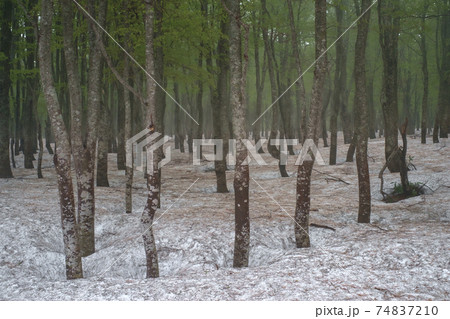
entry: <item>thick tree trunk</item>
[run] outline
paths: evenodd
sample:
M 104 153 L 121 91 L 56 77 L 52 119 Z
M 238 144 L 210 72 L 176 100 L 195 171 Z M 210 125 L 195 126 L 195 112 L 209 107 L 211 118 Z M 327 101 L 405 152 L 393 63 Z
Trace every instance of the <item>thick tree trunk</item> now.
M 69 138 L 61 113 L 54 83 L 51 73 L 51 42 L 53 9 L 51 0 L 41 0 L 41 6 L 39 56 L 40 74 L 49 115 L 52 122 L 52 127 L 54 131 L 54 135 L 58 141 L 55 152 L 54 162 L 58 176 L 58 184 L 64 245 L 64 249 L 66 260 L 66 273 L 67 279 L 74 279 L 83 277 L 81 256 L 80 252 L 78 232 L 78 228 L 75 215 L 75 208 L 71 172 L 71 152 Z
M 326 19 L 326 0 L 315 0 L 315 53 L 317 61 L 315 66 L 312 93 L 311 105 L 306 137 L 313 140 L 317 146 L 320 130 L 320 120 L 322 104 L 322 94 L 326 75 L 328 68 L 328 63 L 326 53 L 327 46 Z M 298 167 L 296 204 L 295 217 L 296 225 L 295 229 L 296 247 L 301 248 L 310 246 L 309 229 L 310 197 L 311 176 L 314 163 L 314 157 L 312 161 L 306 160 Z
M 78 61 L 73 36 L 73 20 L 75 9 L 71 1 L 62 0 L 63 34 L 65 61 L 67 72 L 71 106 L 71 142 L 77 178 L 78 202 L 78 220 L 80 228 L 80 247 L 82 256 L 89 256 L 95 252 L 95 207 L 94 178 L 97 136 L 98 114 L 101 96 L 101 79 L 103 66 L 101 53 L 93 23 L 90 19 L 88 22 L 89 58 L 89 72 L 87 82 L 87 109 L 86 120 L 83 124 L 83 115 L 82 106 L 84 101 L 80 84 L 84 83 L 86 74 L 84 72 L 85 68 L 82 64 L 80 77 L 78 67 Z M 93 1 L 88 3 L 88 10 L 93 16 L 97 16 L 98 21 L 101 25 L 105 25 L 106 15 L 106 1 L 100 1 L 97 15 Z
M 10 164 L 9 145 L 9 125 L 10 115 L 9 92 L 11 84 L 10 74 L 11 62 L 10 58 L 11 54 L 12 37 L 11 26 L 13 9 L 12 0 L 4 0 L 0 5 L 0 56 L 6 57 L 0 60 L 0 69 L 2 70 L 0 73 L 0 178 L 11 178 L 13 177 Z
M 400 19 L 398 15 L 399 4 L 397 0 L 378 0 L 378 17 L 380 30 L 379 39 L 382 50 L 383 66 L 383 73 L 381 101 L 384 119 L 385 151 L 385 159 L 387 160 L 393 152 L 396 152 L 398 145 L 398 52 L 398 41 L 400 26 Z M 399 156 L 395 156 L 388 164 L 388 168 L 390 172 L 399 172 L 401 163 Z
M 370 223 L 371 203 L 370 177 L 367 154 L 368 140 L 368 112 L 366 90 L 366 56 L 365 56 L 370 17 L 370 9 L 361 18 L 358 23 L 357 37 L 355 47 L 355 93 L 354 104 L 356 113 L 355 120 L 356 150 L 356 160 L 358 175 L 359 197 L 358 223 Z M 371 3 L 371 0 L 361 0 L 361 12 L 365 12 Z
M 233 119 L 233 134 L 236 141 L 236 160 L 234 181 L 235 199 L 235 239 L 233 267 L 248 267 L 249 260 L 250 238 L 249 199 L 249 170 L 248 163 L 244 162 L 247 157 L 247 150 L 243 142 L 246 137 L 245 123 L 246 119 L 246 72 L 248 61 L 248 26 L 244 26 L 244 30 L 240 30 L 243 23 L 241 19 L 239 2 L 227 0 L 225 3 L 229 11 L 230 23 L 230 72 L 231 103 Z M 244 61 L 242 61 L 241 32 L 244 32 Z

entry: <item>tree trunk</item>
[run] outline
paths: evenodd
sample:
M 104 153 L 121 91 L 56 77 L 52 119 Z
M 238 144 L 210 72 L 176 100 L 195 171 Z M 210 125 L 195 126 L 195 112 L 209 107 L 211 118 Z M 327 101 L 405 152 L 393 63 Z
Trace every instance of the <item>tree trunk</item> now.
M 356 151 L 356 160 L 358 175 L 359 197 L 358 223 L 370 223 L 371 203 L 370 178 L 369 168 L 367 155 L 368 141 L 368 131 L 369 127 L 368 120 L 368 112 L 366 90 L 366 55 L 365 57 L 370 18 L 370 9 L 361 18 L 358 23 L 357 37 L 355 47 L 355 93 L 354 104 L 356 112 L 355 119 Z M 361 0 L 361 12 L 365 12 L 371 4 L 371 0 Z
M 10 74 L 11 62 L 10 58 L 11 56 L 12 36 L 11 27 L 13 8 L 12 0 L 4 0 L 0 5 L 0 56 L 4 56 L 6 58 L 0 60 L 0 69 L 2 70 L 0 73 L 0 178 L 11 178 L 13 177 L 10 164 L 9 145 L 9 127 L 10 113 L 9 92 L 11 84 Z
M 271 87 L 271 96 L 273 105 L 272 108 L 272 122 L 271 129 L 269 137 L 268 150 L 271 156 L 279 161 L 279 167 L 280 173 L 282 177 L 287 177 L 288 175 L 286 171 L 285 165 L 282 165 L 280 161 L 280 150 L 276 146 L 272 144 L 272 140 L 276 139 L 278 134 L 280 109 L 280 100 L 278 100 L 278 87 L 276 81 L 276 77 L 274 67 L 274 60 L 275 56 L 273 52 L 273 48 L 269 41 L 268 32 L 267 25 L 266 27 L 267 21 L 266 20 L 269 16 L 266 5 L 266 0 L 262 0 L 261 3 L 262 6 L 263 22 L 262 30 L 265 49 L 267 56 L 267 62 Z M 280 138 L 282 137 L 280 134 Z
M 229 97 L 227 94 L 227 84 L 229 69 L 229 42 L 228 38 L 230 30 L 230 21 L 227 17 L 222 20 L 220 25 L 221 31 L 221 36 L 218 41 L 217 48 L 217 56 L 216 63 L 219 69 L 217 76 L 217 84 L 215 89 L 211 87 L 211 99 L 213 118 L 213 134 L 214 139 L 222 139 L 223 143 L 228 143 L 228 140 L 224 138 L 225 136 L 224 131 L 227 130 L 228 123 L 226 115 L 227 106 L 229 102 Z M 228 191 L 226 176 L 226 158 L 225 145 L 223 145 L 222 150 L 223 158 L 214 161 L 217 190 L 218 193 L 227 193 Z M 210 51 L 208 58 L 209 69 L 212 73 L 212 60 L 211 56 L 212 52 Z
M 146 173 L 147 185 L 147 204 L 142 214 L 141 221 L 144 231 L 143 238 L 146 257 L 146 278 L 154 278 L 159 277 L 159 270 L 156 246 L 153 231 L 153 220 L 160 201 L 160 192 L 161 180 L 159 174 L 160 170 L 158 167 L 159 160 L 161 159 L 161 153 L 156 151 L 152 158 L 151 171 Z M 155 5 L 160 5 L 153 0 L 152 3 L 146 2 L 145 7 L 144 21 L 145 25 L 145 38 L 146 44 L 145 48 L 146 58 L 146 71 L 155 78 L 155 73 L 154 40 L 154 19 L 156 10 Z M 161 117 L 157 114 L 160 110 L 156 105 L 156 82 L 148 77 L 146 82 L 147 90 L 147 100 L 146 98 L 147 107 L 146 122 L 153 126 L 152 119 L 154 114 L 155 121 L 154 126 L 155 132 L 162 134 L 162 126 Z
M 425 33 L 425 18 L 423 18 L 421 28 L 421 36 L 420 47 L 422 58 L 423 87 L 422 107 L 421 128 L 421 143 L 426 144 L 427 127 L 428 113 L 428 106 L 429 84 L 429 77 L 428 66 L 427 53 Z M 426 14 L 428 6 L 426 4 L 423 13 Z
M 101 96 L 101 79 L 103 66 L 100 48 L 92 20 L 88 20 L 89 60 L 89 72 L 87 82 L 87 111 L 85 124 L 83 121 L 82 105 L 84 100 L 80 84 L 84 82 L 85 73 L 82 65 L 81 70 L 81 79 L 79 73 L 77 56 L 73 36 L 73 20 L 75 9 L 71 1 L 62 0 L 63 39 L 65 58 L 65 63 L 67 71 L 71 106 L 71 142 L 77 178 L 78 202 L 78 220 L 80 228 L 80 247 L 82 256 L 89 256 L 95 252 L 95 207 L 94 178 L 97 136 L 98 114 Z M 105 26 L 106 14 L 106 1 L 100 1 L 97 15 L 96 15 L 93 2 L 88 2 L 88 10 L 92 15 L 97 17 L 99 23 Z
M 347 88 L 346 89 L 347 79 L 347 53 L 348 35 L 344 34 L 340 40 L 336 42 L 336 65 L 334 81 L 334 87 L 333 96 L 330 119 L 330 156 L 329 161 L 330 165 L 335 165 L 337 158 L 337 139 L 338 125 L 337 123 L 339 112 L 343 108 L 343 97 Z M 341 3 L 335 7 L 337 22 L 337 35 L 339 36 L 344 32 L 345 24 L 344 26 L 345 18 L 345 12 Z M 343 127 L 347 125 L 344 122 Z
M 25 93 L 22 114 L 23 133 L 24 141 L 23 153 L 24 155 L 24 167 L 27 169 L 33 169 L 34 167 L 33 162 L 36 149 L 37 134 L 36 108 L 39 83 L 38 79 L 35 75 L 26 78 L 26 86 L 23 87 Z M 35 62 L 36 58 L 34 48 L 36 41 L 34 31 L 31 24 L 32 23 L 25 19 L 25 26 L 27 27 L 26 36 L 26 43 L 31 52 L 28 52 L 24 62 L 26 70 L 32 74 L 36 66 Z M 28 5 L 30 10 L 35 5 L 37 1 L 33 0 Z
M 245 161 L 247 157 L 247 150 L 243 142 L 246 137 L 245 123 L 246 119 L 246 73 L 248 61 L 248 26 L 244 25 L 241 19 L 239 2 L 227 0 L 225 3 L 229 11 L 230 23 L 230 67 L 231 71 L 230 75 L 231 103 L 233 119 L 233 134 L 236 141 L 236 160 L 234 181 L 235 199 L 235 238 L 233 268 L 248 267 L 249 260 L 250 238 L 249 199 L 249 169 L 248 165 Z M 244 61 L 242 61 L 241 32 L 244 32 Z M 242 25 L 244 30 L 240 30 Z
M 297 74 L 301 78 L 296 81 L 296 88 L 295 92 L 296 96 L 297 106 L 301 111 L 301 123 L 299 123 L 300 127 L 300 139 L 304 142 L 306 135 L 307 112 L 306 111 L 307 106 L 306 99 L 306 95 L 303 76 L 300 76 L 303 74 L 303 70 L 300 58 L 299 45 L 297 38 L 298 34 L 296 30 L 293 11 L 292 0 L 287 0 L 289 16 L 290 30 L 291 41 L 297 70 Z
M 398 145 L 398 72 L 398 40 L 400 28 L 400 19 L 398 16 L 399 4 L 397 0 L 378 0 L 378 16 L 380 33 L 379 34 L 379 39 L 382 50 L 383 66 L 383 72 L 381 102 L 384 117 L 385 153 L 385 159 L 387 160 L 393 152 L 396 152 Z M 388 164 L 388 168 L 390 172 L 399 172 L 401 163 L 399 156 L 395 156 Z
M 261 69 L 259 53 L 259 43 L 260 25 L 256 26 L 256 15 L 257 14 L 253 13 L 253 21 L 254 19 L 253 28 L 254 56 L 255 62 L 255 75 L 256 79 L 255 83 L 256 87 L 256 104 L 255 108 L 257 118 L 261 115 L 262 111 L 262 107 L 263 93 L 265 78 L 265 70 L 264 65 L 265 59 L 267 55 L 264 53 L 263 70 L 261 73 Z M 253 132 L 256 146 L 260 142 L 261 129 L 261 121 L 257 120 L 254 124 Z M 264 153 L 262 146 L 257 149 L 258 153 Z
M 37 174 L 38 178 L 43 178 L 42 171 L 42 166 L 43 152 L 43 148 L 42 131 L 40 122 L 38 122 L 38 142 L 39 150 L 37 168 Z
M 315 54 L 317 61 L 315 66 L 312 93 L 310 112 L 306 135 L 307 139 L 312 139 L 317 146 L 320 132 L 320 120 L 322 104 L 322 94 L 326 75 L 328 68 L 328 63 L 326 53 L 327 46 L 326 19 L 326 0 L 315 0 Z M 295 232 L 296 244 L 297 248 L 310 247 L 309 228 L 310 198 L 311 176 L 314 163 L 314 156 L 311 160 L 306 160 L 298 166 L 296 203 L 295 218 L 296 223 Z
M 39 56 L 40 75 L 49 115 L 52 122 L 53 134 L 58 141 L 55 152 L 54 162 L 58 176 L 58 185 L 61 213 L 61 217 L 66 265 L 66 275 L 67 279 L 83 278 L 82 263 L 79 244 L 78 229 L 75 214 L 75 208 L 71 172 L 71 152 L 69 138 L 61 113 L 56 91 L 52 77 L 51 68 L 52 63 L 51 58 L 51 42 L 53 9 L 51 0 L 42 0 L 41 3 Z
M 367 100 L 368 110 L 369 132 L 369 138 L 371 139 L 375 139 L 376 137 L 376 123 L 377 119 L 375 111 L 374 98 L 374 75 L 372 74 L 368 80 L 367 87 Z
M 350 144 L 347 153 L 346 158 L 346 162 L 353 162 L 356 149 L 356 133 L 354 133 Z
M 126 153 L 125 146 L 126 142 L 125 137 L 125 100 L 124 102 L 125 94 L 125 89 L 121 85 L 117 84 L 118 113 L 117 118 L 118 121 L 117 126 L 118 126 L 117 143 L 118 150 L 117 151 L 117 170 L 126 170 Z
M 132 213 L 132 188 L 134 169 L 134 150 L 135 149 L 131 148 L 131 152 L 125 155 L 131 157 L 131 166 L 126 166 L 125 170 L 126 182 L 125 197 L 125 201 L 126 213 L 128 214 Z M 130 97 L 130 93 L 124 89 L 124 103 L 125 115 L 124 122 L 125 120 L 124 133 L 124 140 L 127 141 L 132 137 L 132 115 Z M 124 55 L 124 62 L 123 77 L 128 83 L 129 79 L 129 61 L 128 57 Z M 129 149 L 126 151 L 130 151 Z
M 108 126 L 109 120 L 109 116 L 107 108 L 105 101 L 102 101 L 100 107 L 101 108 L 100 113 L 99 128 L 98 141 L 97 164 L 96 185 L 100 187 L 109 187 L 108 172 L 108 146 L 110 139 L 110 129 Z
M 450 89 L 449 91 L 450 83 L 450 59 L 448 58 L 450 55 L 450 43 L 449 39 L 450 35 L 450 4 L 448 0 L 444 0 L 442 15 L 440 19 L 440 35 L 441 41 L 440 66 L 438 67 L 440 84 L 439 87 L 439 100 L 435 127 L 439 128 L 439 138 L 448 138 L 448 133 L 450 122 Z M 436 136 L 437 134 L 437 129 L 436 130 Z

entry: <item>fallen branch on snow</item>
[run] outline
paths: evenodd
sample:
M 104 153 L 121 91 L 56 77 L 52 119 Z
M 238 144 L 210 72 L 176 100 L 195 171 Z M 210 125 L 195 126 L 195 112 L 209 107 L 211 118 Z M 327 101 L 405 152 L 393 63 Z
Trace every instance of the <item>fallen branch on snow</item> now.
M 320 174 L 328 176 L 330 180 L 337 181 L 344 183 L 348 185 L 352 185 L 350 183 L 342 179 L 331 175 L 317 170 L 315 169 L 312 170 Z M 327 181 L 328 183 L 328 179 L 326 179 Z
M 328 229 L 335 231 L 336 231 L 336 229 L 330 226 L 317 224 L 313 223 L 312 223 L 308 226 L 313 227 Z

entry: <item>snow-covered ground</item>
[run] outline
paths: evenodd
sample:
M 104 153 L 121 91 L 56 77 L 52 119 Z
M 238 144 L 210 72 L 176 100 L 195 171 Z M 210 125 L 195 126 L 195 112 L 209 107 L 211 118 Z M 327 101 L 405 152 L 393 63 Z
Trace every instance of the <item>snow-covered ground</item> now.
M 194 167 L 188 155 L 173 151 L 171 163 L 163 169 L 162 203 L 154 230 L 157 244 L 161 278 L 145 280 L 145 260 L 139 220 L 145 201 L 145 185 L 141 173 L 136 172 L 133 215 L 124 214 L 124 171 L 116 171 L 115 154 L 110 154 L 110 188 L 96 188 L 96 254 L 83 259 L 84 280 L 66 281 L 55 172 L 49 154 L 44 157 L 44 179 L 37 179 L 34 170 L 14 169 L 15 179 L 0 180 L 0 300 L 450 300 L 449 272 L 450 268 L 450 145 L 436 144 L 420 145 L 420 139 L 408 138 L 409 154 L 418 170 L 410 172 L 410 181 L 426 183 L 427 194 L 390 204 L 384 203 L 379 192 L 378 173 L 383 164 L 384 150 L 383 139 L 370 140 L 369 147 L 372 195 L 372 224 L 357 224 L 358 189 L 355 163 L 344 163 L 347 147 L 341 144 L 338 149 L 338 166 L 316 166 L 313 174 L 311 223 L 331 226 L 337 230 L 312 227 L 310 232 L 312 245 L 309 249 L 295 249 L 294 222 L 288 214 L 293 215 L 295 202 L 295 157 L 290 157 L 289 178 L 281 178 L 275 165 L 259 166 L 251 165 L 250 203 L 251 235 L 250 268 L 232 269 L 234 229 L 234 201 L 232 193 L 215 194 L 215 175 L 210 163 Z M 399 174 L 385 173 L 385 186 L 390 187 L 399 182 Z M 329 149 L 320 147 L 320 151 L 327 163 Z M 232 187 L 233 171 L 228 171 L 228 186 Z M 323 173 L 342 179 L 350 184 L 337 181 Z M 263 157 L 268 163 L 274 161 L 265 153 Z M 277 201 L 270 199 L 266 191 Z

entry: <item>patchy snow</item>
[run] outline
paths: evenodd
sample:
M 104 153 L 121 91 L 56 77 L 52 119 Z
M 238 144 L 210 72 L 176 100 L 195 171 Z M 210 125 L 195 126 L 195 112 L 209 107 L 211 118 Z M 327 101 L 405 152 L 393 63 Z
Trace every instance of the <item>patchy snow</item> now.
M 141 173 L 137 172 L 133 189 L 133 214 L 124 214 L 125 173 L 116 170 L 115 155 L 110 153 L 110 188 L 96 188 L 96 254 L 83 259 L 84 280 L 66 281 L 56 179 L 50 156 L 44 155 L 44 179 L 37 179 L 34 170 L 14 169 L 15 179 L 0 180 L 0 300 L 355 300 L 449 300 L 450 240 L 450 148 L 444 144 L 420 145 L 420 139 L 409 138 L 409 154 L 418 170 L 409 172 L 410 182 L 427 183 L 427 194 L 388 205 L 380 200 L 378 173 L 383 164 L 384 144 L 382 139 L 370 140 L 369 147 L 373 209 L 371 225 L 357 224 L 358 189 L 355 163 L 344 163 L 347 146 L 339 145 L 337 166 L 315 166 L 311 192 L 312 202 L 311 223 L 332 226 L 335 230 L 311 227 L 312 248 L 296 250 L 294 239 L 294 222 L 253 180 L 250 185 L 251 235 L 250 268 L 232 269 L 234 229 L 234 198 L 232 193 L 216 195 L 214 169 L 210 162 L 193 168 L 190 156 L 174 151 L 171 163 L 163 169 L 162 206 L 156 216 L 155 232 L 161 278 L 145 280 L 145 257 L 139 220 L 145 203 L 146 187 Z M 281 178 L 276 165 L 250 166 L 251 175 L 290 215 L 294 213 L 296 172 L 291 159 L 288 166 L 289 178 Z M 386 172 L 384 186 L 388 188 L 399 182 L 399 175 Z M 232 189 L 233 171 L 227 171 L 228 187 Z M 319 171 L 347 181 L 349 185 L 331 179 Z M 329 148 L 319 148 L 327 163 Z M 198 177 L 199 179 L 184 196 L 178 198 Z M 261 155 L 269 163 L 273 162 L 268 153 Z

